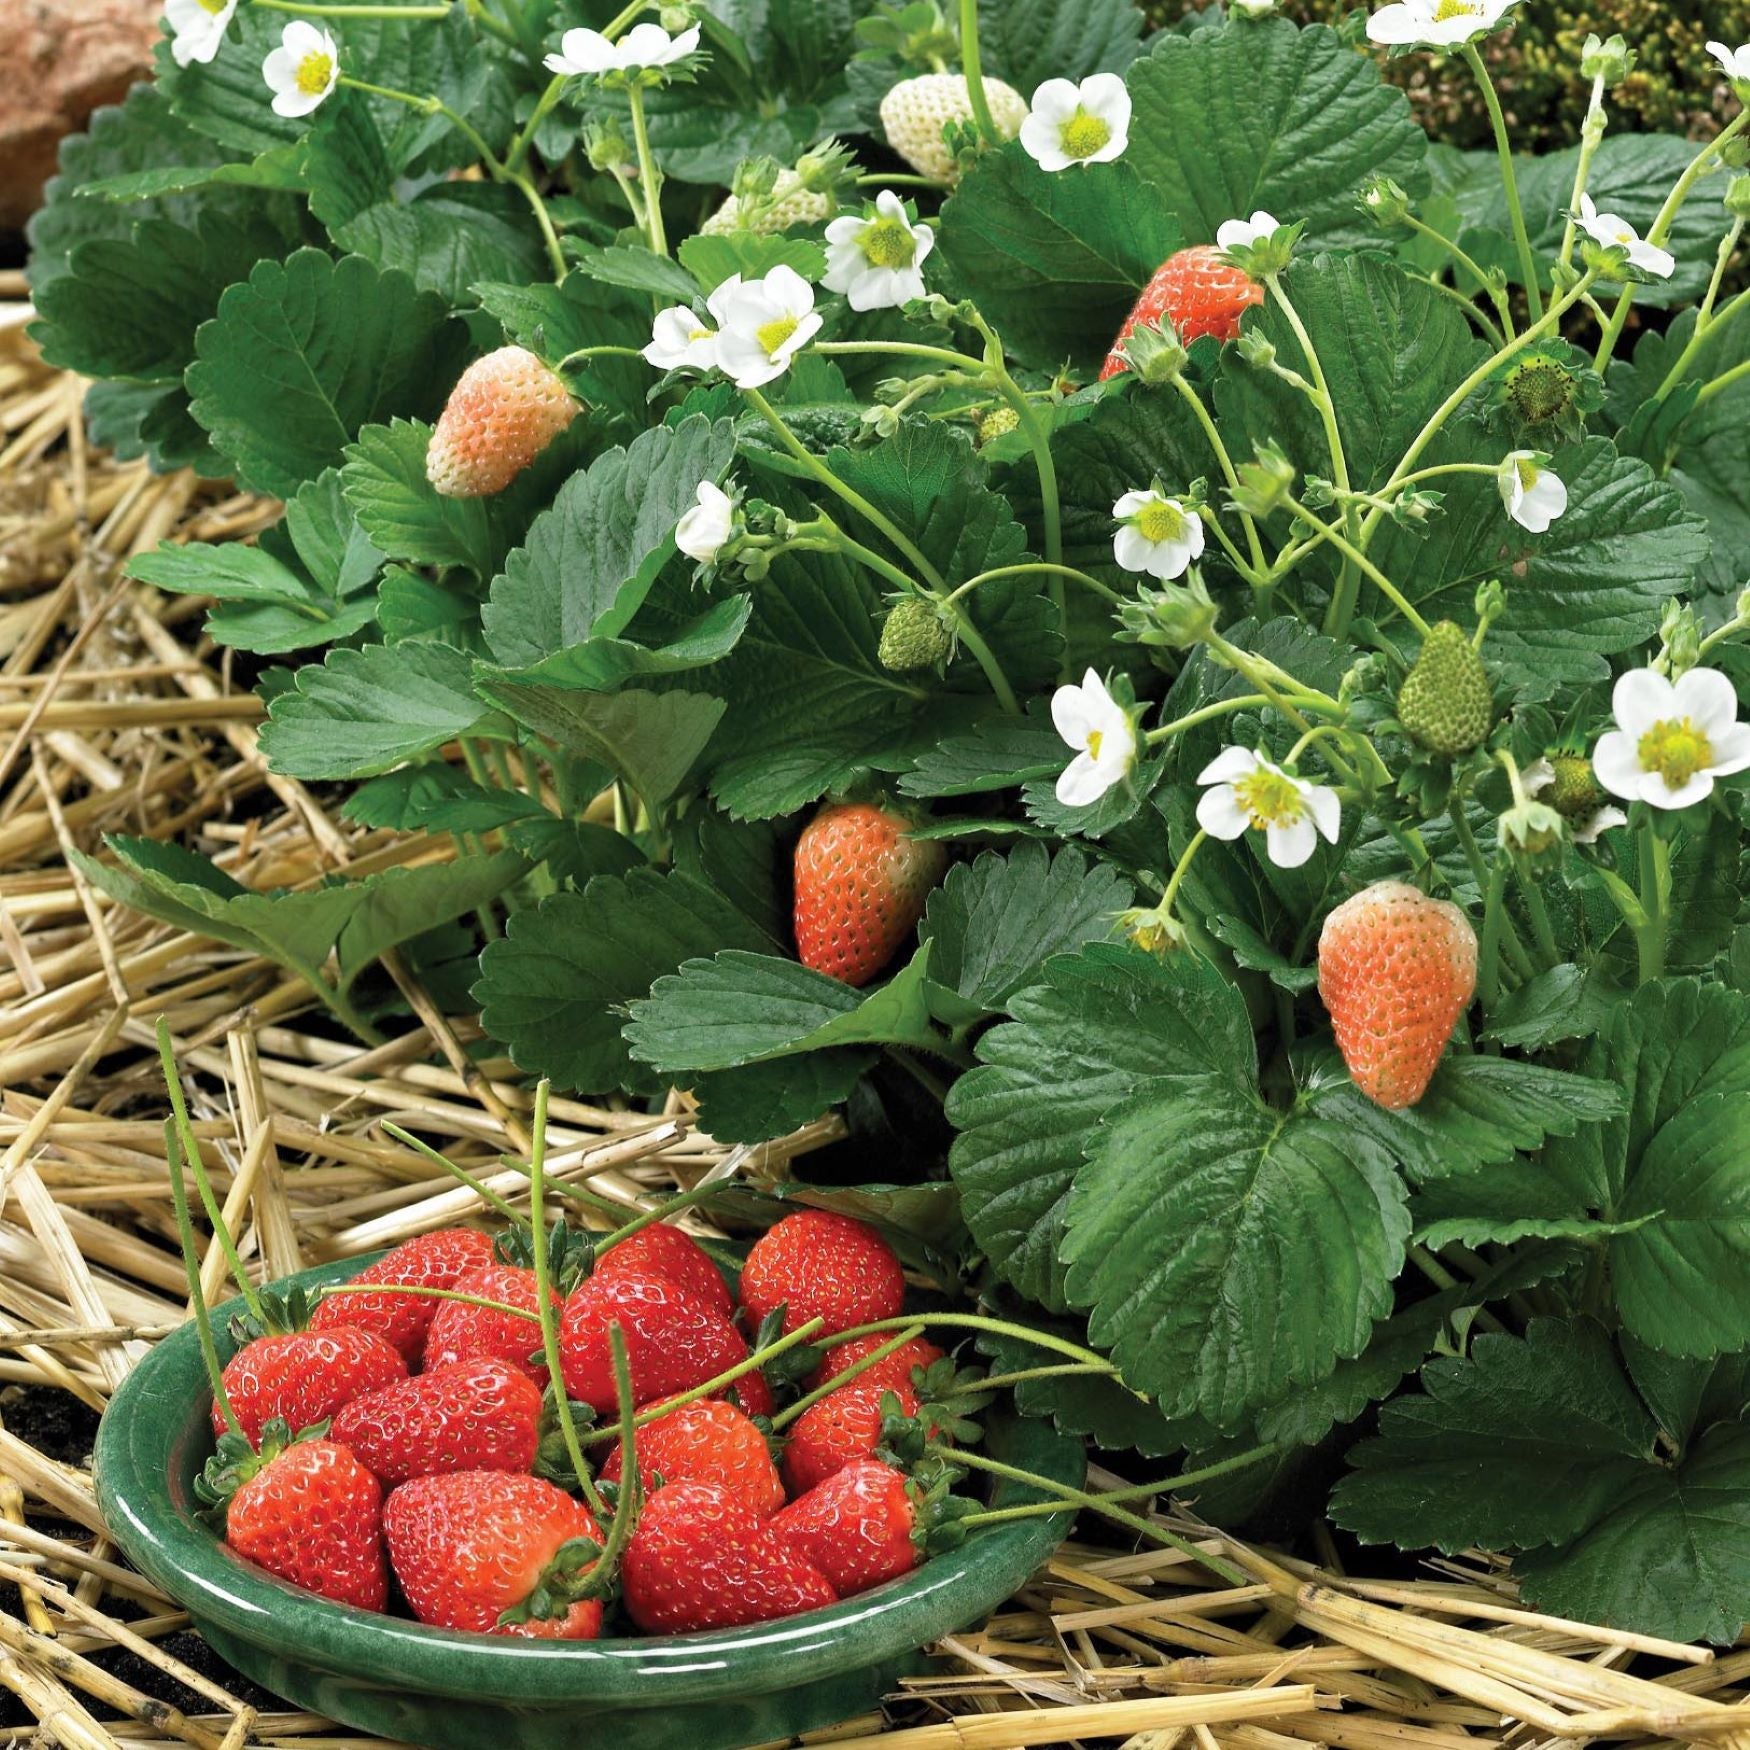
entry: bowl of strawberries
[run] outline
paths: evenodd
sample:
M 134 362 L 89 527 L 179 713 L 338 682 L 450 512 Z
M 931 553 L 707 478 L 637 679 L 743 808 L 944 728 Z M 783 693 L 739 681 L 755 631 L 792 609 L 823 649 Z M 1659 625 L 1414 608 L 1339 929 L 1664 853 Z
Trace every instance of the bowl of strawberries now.
M 971 1313 L 909 1311 L 901 1263 L 878 1230 L 827 1210 L 802 1209 L 779 1220 L 738 1261 L 649 1216 L 605 1236 L 542 1220 L 494 1236 L 463 1227 L 422 1234 L 381 1255 L 312 1269 L 197 1317 L 154 1349 L 117 1394 L 97 1436 L 97 1490 L 116 1543 L 238 1670 L 296 1704 L 365 1730 L 437 1750 L 474 1750 L 484 1739 L 550 1750 L 609 1733 L 618 1750 L 734 1750 L 791 1736 L 868 1709 L 900 1676 L 926 1668 L 921 1648 L 979 1618 L 1018 1587 L 1064 1536 L 1086 1465 L 1081 1443 L 1017 1414 L 944 1351 L 993 1321 Z

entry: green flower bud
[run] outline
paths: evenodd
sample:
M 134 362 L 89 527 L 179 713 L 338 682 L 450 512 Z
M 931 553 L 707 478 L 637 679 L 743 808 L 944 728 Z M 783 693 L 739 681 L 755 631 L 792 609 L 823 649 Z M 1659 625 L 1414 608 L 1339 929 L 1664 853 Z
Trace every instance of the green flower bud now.
M 1702 633 L 1694 608 L 1688 603 L 1673 599 L 1667 602 L 1660 631 L 1664 657 L 1670 677 L 1675 680 L 1700 662 Z
M 582 140 L 591 168 L 602 173 L 629 167 L 633 162 L 633 151 L 618 123 L 613 117 L 590 121 L 584 130 Z
M 1273 441 L 1267 441 L 1258 448 L 1255 459 L 1238 465 L 1236 471 L 1238 484 L 1230 496 L 1235 509 L 1256 518 L 1266 518 L 1283 505 L 1294 484 L 1295 468 L 1285 452 Z
M 1184 948 L 1188 939 L 1183 926 L 1167 912 L 1156 908 L 1130 908 L 1119 915 L 1119 928 L 1128 940 L 1144 951 L 1163 958 Z
M 1163 648 L 1188 649 L 1202 643 L 1217 622 L 1218 610 L 1208 595 L 1196 570 L 1191 570 L 1183 583 L 1156 590 L 1143 585 L 1138 592 L 1138 601 L 1125 603 L 1119 610 L 1120 639 Z
M 1564 836 L 1565 824 L 1563 816 L 1553 807 L 1536 800 L 1528 800 L 1510 808 L 1497 818 L 1497 835 L 1500 846 L 1504 851 L 1536 858 L 1559 846 Z
M 1724 197 L 1724 204 L 1729 215 L 1736 219 L 1750 220 L 1750 175 L 1739 174 L 1734 176 L 1728 184 Z
M 1275 363 L 1277 355 L 1274 345 L 1260 332 L 1253 327 L 1242 331 L 1236 343 L 1242 360 L 1250 366 L 1267 369 Z
M 1590 80 L 1602 78 L 1607 89 L 1614 89 L 1624 82 L 1635 67 L 1638 57 L 1621 34 L 1617 34 L 1604 41 L 1595 33 L 1589 33 L 1582 50 L 1581 67 L 1582 76 Z
M 1401 226 L 1410 213 L 1410 199 L 1405 190 L 1394 179 L 1382 174 L 1377 174 L 1368 180 L 1360 190 L 1359 205 L 1382 229 L 1392 229 Z

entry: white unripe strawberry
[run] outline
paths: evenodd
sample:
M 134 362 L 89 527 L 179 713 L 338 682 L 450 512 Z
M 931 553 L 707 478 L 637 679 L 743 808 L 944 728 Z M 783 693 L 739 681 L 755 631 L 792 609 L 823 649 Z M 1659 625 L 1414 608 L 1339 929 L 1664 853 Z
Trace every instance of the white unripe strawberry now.
M 880 104 L 880 117 L 889 145 L 920 174 L 937 182 L 952 183 L 958 179 L 958 169 L 944 141 L 941 129 L 949 122 L 969 123 L 974 117 L 966 79 L 961 74 L 927 74 L 904 80 L 890 89 Z M 1015 138 L 1027 113 L 1026 101 L 1002 80 L 986 77 L 982 83 L 997 132 L 1005 139 Z
M 556 373 L 531 351 L 509 345 L 480 358 L 467 368 L 451 393 L 429 444 L 425 471 L 432 486 L 443 496 L 466 498 L 493 495 L 505 489 L 574 420 L 580 408 Z
M 757 233 L 777 233 L 795 225 L 820 221 L 830 217 L 836 208 L 828 196 L 805 187 L 795 169 L 783 169 L 778 174 L 772 192 L 772 203 L 745 228 Z M 732 194 L 702 223 L 701 232 L 707 235 L 719 235 L 742 229 L 739 198 Z

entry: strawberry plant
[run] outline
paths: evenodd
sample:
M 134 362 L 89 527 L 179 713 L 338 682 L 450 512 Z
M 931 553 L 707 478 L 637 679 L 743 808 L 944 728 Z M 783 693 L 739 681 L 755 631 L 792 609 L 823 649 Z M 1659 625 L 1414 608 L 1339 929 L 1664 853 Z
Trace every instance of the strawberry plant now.
M 254 546 L 168 546 L 135 562 L 146 582 L 212 600 L 207 630 L 258 678 L 273 770 L 336 793 L 354 820 L 432 839 L 416 867 L 303 892 L 252 891 L 188 849 L 120 839 L 80 866 L 116 899 L 282 964 L 366 1040 L 402 1024 L 379 958 L 427 983 L 470 959 L 481 1025 L 525 1071 L 579 1095 L 644 1103 L 684 1088 L 718 1140 L 758 1144 L 838 1110 L 849 1138 L 803 1193 L 838 1217 L 875 1217 L 968 1309 L 935 1322 L 980 1344 L 1021 1407 L 1110 1448 L 1176 1455 L 1204 1510 L 1238 1523 L 1287 1477 L 1331 1488 L 1331 1520 L 1364 1541 L 1505 1553 L 1534 1606 L 1666 1636 L 1735 1639 L 1750 1611 L 1750 915 L 1743 904 L 1750 612 L 1750 299 L 1742 291 L 1750 45 L 1712 45 L 1727 120 L 1700 142 L 1612 127 L 1634 44 L 1588 41 L 1582 137 L 1566 151 L 1518 154 L 1480 45 L 1515 27 L 1516 0 L 1391 0 L 1345 28 L 1478 83 L 1493 150 L 1431 142 L 1372 58 L 1259 0 L 1199 8 L 1150 36 L 1129 0 L 696 1 L 174 2 L 156 79 L 73 143 L 33 237 L 42 348 L 92 378 L 90 423 L 106 442 L 283 499 L 284 519 Z M 757 1333 L 651 1239 L 577 1285 L 553 1280 L 537 1213 L 532 1278 L 472 1309 L 550 1328 L 463 1352 L 553 1376 L 605 1424 L 565 1439 L 573 1475 L 610 1417 L 741 1377 L 740 1409 L 765 1414 L 784 1354 L 821 1382 L 781 1410 L 793 1489 L 869 1465 L 798 1519 L 858 1519 L 889 1553 L 911 1535 L 882 1465 L 993 1470 L 917 1364 L 859 1383 L 797 1345 L 912 1344 L 897 1273 L 824 1232 L 751 1270 Z M 636 1622 L 703 1626 L 680 1579 L 712 1544 L 722 1589 L 806 1609 L 835 1584 L 711 1474 L 652 1491 L 642 1534 L 598 1496 L 549 1525 L 556 1570 L 511 1576 L 544 1623 L 594 1599 L 613 1549 Z M 317 1329 L 363 1321 L 405 1356 L 486 1255 L 448 1240 L 324 1304 Z

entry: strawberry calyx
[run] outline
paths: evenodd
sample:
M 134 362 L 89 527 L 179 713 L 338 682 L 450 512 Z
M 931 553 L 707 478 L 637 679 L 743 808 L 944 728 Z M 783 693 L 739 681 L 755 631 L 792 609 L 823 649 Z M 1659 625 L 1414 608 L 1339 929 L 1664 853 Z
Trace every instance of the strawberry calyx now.
M 246 1344 L 263 1336 L 291 1334 L 307 1330 L 324 1293 L 320 1287 L 313 1290 L 296 1284 L 286 1288 L 261 1288 L 256 1291 L 256 1308 L 232 1317 L 228 1324 L 229 1333 L 240 1344 Z
M 497 1619 L 498 1627 L 508 1627 L 535 1621 L 552 1621 L 564 1618 L 575 1605 L 587 1599 L 602 1596 L 601 1584 L 596 1580 L 596 1568 L 604 1549 L 599 1541 L 590 1537 L 573 1537 L 562 1544 L 544 1566 L 534 1587 L 521 1601 L 504 1611 Z
M 293 1446 L 327 1437 L 331 1424 L 328 1418 L 294 1433 L 284 1419 L 276 1416 L 262 1425 L 259 1446 L 251 1446 L 246 1435 L 234 1430 L 219 1437 L 215 1451 L 195 1480 L 193 1489 L 207 1516 L 222 1529 L 229 1504 L 238 1491 Z
M 575 1492 L 582 1486 L 571 1458 L 557 1395 L 562 1388 L 557 1378 L 547 1388 L 538 1425 L 536 1458 L 533 1467 L 533 1474 L 569 1492 Z M 595 1422 L 596 1414 L 592 1406 L 567 1398 L 573 1428 L 584 1428 Z
M 945 1470 L 927 1483 L 915 1477 L 907 1478 L 907 1492 L 912 1502 L 912 1543 L 922 1560 L 961 1547 L 969 1534 L 964 1522 L 983 1510 L 978 1501 L 951 1492 L 959 1473 Z
M 568 1296 L 590 1273 L 594 1259 L 593 1236 L 569 1226 L 561 1215 L 553 1222 L 547 1232 L 548 1259 L 552 1285 L 563 1296 Z M 494 1256 L 500 1263 L 514 1268 L 533 1269 L 535 1258 L 532 1232 L 528 1226 L 520 1225 L 504 1230 L 493 1243 Z

